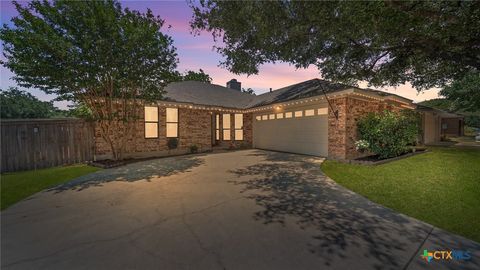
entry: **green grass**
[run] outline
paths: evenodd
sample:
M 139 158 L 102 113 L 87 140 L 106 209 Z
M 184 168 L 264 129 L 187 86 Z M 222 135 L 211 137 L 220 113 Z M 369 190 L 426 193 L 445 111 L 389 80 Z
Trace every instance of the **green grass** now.
M 38 192 L 45 189 L 68 181 L 74 178 L 99 170 L 99 168 L 85 165 L 73 165 L 71 166 L 67 166 L 57 167 L 32 171 L 28 171 L 2 174 L 0 180 L 1 208 L 2 210 L 13 204 Z
M 437 148 L 429 148 L 430 152 L 377 166 L 372 166 L 345 164 L 333 161 L 327 161 L 322 164 L 322 170 L 331 178 L 343 186 L 366 197 L 371 200 L 402 213 L 426 222 L 438 227 L 480 242 L 480 228 L 479 224 L 480 210 L 480 150 L 435 147 Z

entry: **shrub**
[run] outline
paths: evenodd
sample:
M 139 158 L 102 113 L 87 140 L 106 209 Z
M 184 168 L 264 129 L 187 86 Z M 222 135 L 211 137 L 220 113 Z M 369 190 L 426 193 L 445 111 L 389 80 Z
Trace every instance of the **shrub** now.
M 368 141 L 364 140 L 359 140 L 355 142 L 355 146 L 357 151 L 362 152 L 362 153 L 368 150 L 369 149 L 369 145 Z
M 190 153 L 193 153 L 191 154 L 196 153 L 198 152 L 198 146 L 194 144 L 195 145 L 191 145 L 190 148 Z
M 169 138 L 167 142 L 167 146 L 169 150 L 176 149 L 178 146 L 178 139 L 176 138 Z
M 370 113 L 358 121 L 357 128 L 359 139 L 364 140 L 368 145 L 367 149 L 382 158 L 388 158 L 398 156 L 408 151 L 408 145 L 414 145 L 418 137 L 420 124 L 420 118 L 418 113 L 409 110 L 405 110 L 398 113 L 389 111 L 385 111 L 381 113 Z
M 477 129 L 473 127 L 467 126 L 465 124 L 464 129 L 464 135 L 467 136 L 476 136 L 477 134 Z

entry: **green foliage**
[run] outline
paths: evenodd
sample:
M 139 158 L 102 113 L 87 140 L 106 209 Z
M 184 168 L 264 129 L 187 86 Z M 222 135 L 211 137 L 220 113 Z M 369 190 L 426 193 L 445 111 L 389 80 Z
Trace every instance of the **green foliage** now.
M 80 103 L 81 104 L 76 104 L 69 109 L 69 110 L 65 112 L 66 115 L 70 117 L 74 117 L 81 118 L 87 120 L 94 120 L 94 115 L 92 111 L 89 107 L 85 105 Z
M 466 126 L 480 128 L 480 112 L 475 113 L 477 114 L 467 115 L 465 117 L 465 124 Z
M 480 110 L 480 72 L 471 72 L 461 79 L 456 81 L 445 87 L 440 91 L 440 95 L 445 96 L 448 100 L 452 101 L 452 105 L 454 109 L 460 109 L 464 111 L 473 112 Z
M 198 72 L 193 71 L 189 71 L 184 74 L 181 79 L 184 81 L 198 81 L 202 82 L 211 83 L 212 79 L 212 78 L 201 69 L 200 68 Z
M 167 142 L 167 146 L 169 150 L 176 149 L 178 146 L 178 138 L 169 138 Z
M 104 0 L 100 1 L 60 1 L 32 1 L 25 6 L 15 3 L 19 16 L 12 19 L 14 27 L 4 25 L 0 31 L 0 36 L 3 42 L 6 60 L 1 63 L 15 73 L 14 80 L 21 86 L 39 88 L 50 94 L 55 94 L 61 99 L 83 101 L 88 96 L 119 98 L 138 96 L 149 99 L 159 97 L 164 86 L 173 76 L 177 60 L 171 37 L 159 32 L 164 22 L 149 10 L 144 14 L 127 9 L 122 9 L 117 1 Z
M 194 154 L 192 153 L 197 153 L 198 151 L 198 146 L 194 144 L 189 147 L 190 153 Z
M 242 92 L 245 93 L 252 95 L 256 95 L 253 89 L 251 88 L 247 88 L 249 89 L 242 88 Z
M 461 107 L 457 108 L 451 100 L 443 98 L 439 98 L 437 99 L 433 99 L 424 101 L 419 103 L 419 104 L 423 105 L 448 112 L 457 113 L 465 116 L 464 117 L 465 125 L 467 126 L 480 128 L 480 107 L 473 111 L 467 111 Z
M 27 92 L 11 86 L 8 90 L 0 90 L 0 118 L 5 119 L 13 119 L 36 118 L 42 118 L 59 117 L 63 115 L 60 110 L 54 106 L 52 102 L 41 101 L 37 98 L 31 94 Z
M 408 150 L 408 145 L 414 144 L 419 134 L 419 127 L 420 117 L 416 112 L 409 110 L 405 110 L 398 113 L 389 111 L 385 111 L 382 113 L 371 113 L 360 119 L 357 124 L 359 138 L 364 141 L 368 142 L 368 150 L 378 155 L 380 159 L 394 157 L 403 154 Z
M 4 25 L 0 30 L 0 37 L 3 42 L 5 60 L 1 63 L 15 73 L 14 80 L 21 86 L 38 88 L 50 94 L 55 94 L 59 100 L 69 100 L 86 105 L 99 125 L 99 134 L 110 147 L 114 159 L 121 159 L 129 138 L 134 137 L 136 125 L 144 102 L 161 98 L 167 83 L 179 79 L 175 70 L 177 63 L 176 51 L 171 37 L 160 32 L 164 22 L 160 17 L 154 16 L 150 10 L 145 13 L 122 8 L 119 2 L 114 0 L 82 1 L 42 1 L 34 0 L 24 5 L 14 2 L 19 15 L 12 19 L 13 26 Z
M 299 68 L 305 68 L 313 64 L 320 69 L 323 78 L 352 84 L 364 80 L 374 86 L 397 85 L 409 82 L 418 89 L 426 89 L 436 86 L 443 86 L 453 81 L 459 80 L 471 71 L 478 71 L 480 67 L 480 47 L 478 46 L 480 33 L 480 1 L 474 1 L 287 1 L 235 1 L 205 0 L 198 3 L 191 0 L 190 5 L 194 11 L 194 17 L 191 23 L 192 28 L 199 33 L 204 30 L 212 32 L 214 38 L 223 41 L 217 45 L 217 50 L 226 58 L 222 64 L 234 73 L 256 74 L 260 64 L 282 61 L 290 63 Z
M 448 112 L 455 112 L 455 108 L 454 108 L 452 103 L 450 100 L 443 98 L 435 98 L 437 99 L 432 99 L 423 101 L 418 103 L 418 104 L 423 105 L 430 107 Z
M 364 140 L 359 140 L 355 142 L 355 144 L 356 150 L 362 153 L 366 151 L 368 151 L 368 150 L 370 146 L 368 141 Z
M 466 136 L 470 136 L 474 137 L 478 134 L 476 129 L 470 126 L 465 126 L 464 129 L 464 135 Z

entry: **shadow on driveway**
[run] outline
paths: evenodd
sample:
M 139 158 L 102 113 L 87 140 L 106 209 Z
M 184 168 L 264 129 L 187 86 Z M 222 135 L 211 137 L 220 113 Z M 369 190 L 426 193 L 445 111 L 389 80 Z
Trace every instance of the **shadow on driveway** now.
M 412 223 L 410 219 L 385 208 L 379 206 L 337 185 L 323 175 L 320 169 L 321 159 L 306 156 L 262 151 L 251 155 L 264 156 L 265 162 L 230 171 L 238 176 L 238 180 L 232 181 L 234 184 L 243 186 L 242 192 L 247 194 L 247 198 L 253 199 L 263 210 L 254 213 L 253 218 L 265 224 L 277 223 L 285 225 L 292 217 L 301 230 L 312 229 L 316 232 L 308 246 L 309 251 L 321 257 L 327 266 L 331 265 L 332 261 L 345 259 L 350 260 L 356 255 L 369 258 L 372 265 L 364 265 L 370 269 L 399 269 L 404 267 L 406 261 L 410 258 L 395 256 L 395 253 L 405 254 L 411 247 L 412 243 L 420 244 L 426 237 L 431 227 L 420 223 Z M 417 256 L 416 252 L 410 255 Z
M 172 175 L 189 171 L 193 168 L 201 165 L 204 163 L 203 154 L 194 155 L 154 159 L 145 161 L 128 164 L 127 165 L 115 168 L 101 170 L 97 172 L 79 177 L 69 182 L 53 188 L 49 190 L 52 191 L 59 192 L 67 190 L 75 190 L 80 191 L 92 186 L 100 186 L 104 183 L 115 181 L 123 181 L 132 182 L 140 180 L 150 181 L 155 178 Z

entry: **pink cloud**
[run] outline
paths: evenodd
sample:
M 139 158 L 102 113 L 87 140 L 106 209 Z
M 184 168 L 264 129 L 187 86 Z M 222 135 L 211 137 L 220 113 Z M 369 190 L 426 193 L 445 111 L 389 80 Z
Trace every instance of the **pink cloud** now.
M 432 88 L 424 91 L 419 92 L 408 83 L 404 84 L 397 87 L 387 87 L 379 88 L 377 89 L 383 91 L 388 92 L 394 94 L 399 95 L 412 100 L 416 102 L 420 102 L 426 100 L 437 98 L 439 98 L 439 94 L 440 89 L 436 88 Z M 363 82 L 358 85 L 362 87 L 366 88 L 368 83 L 364 82 Z

